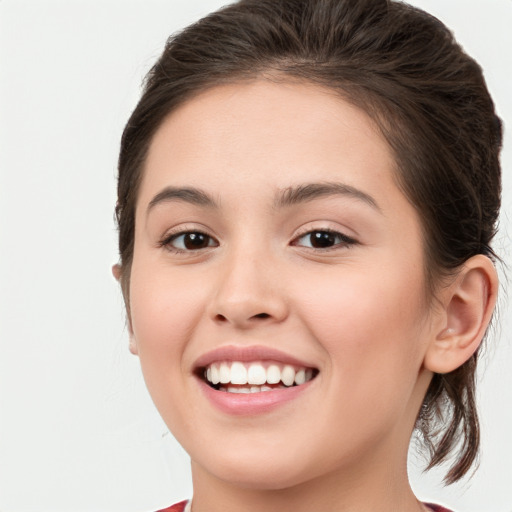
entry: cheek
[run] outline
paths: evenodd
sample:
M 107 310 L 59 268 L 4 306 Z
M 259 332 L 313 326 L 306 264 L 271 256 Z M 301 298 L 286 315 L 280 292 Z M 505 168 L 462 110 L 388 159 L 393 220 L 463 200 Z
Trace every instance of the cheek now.
M 190 376 L 189 371 L 183 367 L 185 353 L 204 308 L 201 296 L 201 288 L 179 273 L 171 273 L 165 265 L 149 264 L 142 258 L 134 258 L 131 277 L 130 292 L 131 320 L 134 338 L 141 367 L 145 382 L 154 403 L 169 427 L 177 434 L 192 427 L 183 413 L 188 407 L 183 391 Z
M 409 425 L 411 415 L 419 404 L 414 403 L 414 392 L 423 356 L 425 313 L 422 276 L 412 272 L 393 272 L 373 274 L 369 271 L 362 273 L 352 271 L 333 279 L 314 279 L 317 292 L 303 302 L 302 317 L 307 329 L 325 352 L 327 362 L 322 380 L 325 385 L 323 416 L 322 423 L 332 427 L 322 433 L 328 440 L 325 458 L 330 460 L 335 446 L 353 446 L 355 456 L 358 449 L 363 450 L 363 446 L 372 446 L 372 442 L 384 433 L 393 431 L 397 424 Z M 307 289 L 309 283 L 304 283 L 303 290 Z M 400 418 L 410 418 L 404 422 Z
M 201 297 L 205 290 L 200 285 L 200 280 L 191 280 L 186 276 L 186 272 L 173 272 L 164 264 L 152 261 L 147 262 L 143 254 L 133 260 L 130 288 L 131 321 L 133 332 L 133 338 L 147 386 L 158 408 L 169 401 L 168 394 L 188 375 L 183 368 L 183 355 L 204 310 L 204 301 Z
M 324 348 L 330 362 L 330 371 L 353 383 L 361 381 L 364 375 L 365 382 L 378 382 L 382 384 L 383 380 L 394 379 L 394 374 L 411 372 L 411 368 L 417 368 L 421 363 L 426 311 L 423 292 L 424 286 L 422 272 L 417 268 L 400 265 L 396 261 L 394 266 L 378 266 L 357 269 L 347 268 L 335 275 L 315 276 L 310 283 L 302 283 L 303 305 L 302 317 L 313 335 Z M 317 290 L 307 298 L 305 290 Z

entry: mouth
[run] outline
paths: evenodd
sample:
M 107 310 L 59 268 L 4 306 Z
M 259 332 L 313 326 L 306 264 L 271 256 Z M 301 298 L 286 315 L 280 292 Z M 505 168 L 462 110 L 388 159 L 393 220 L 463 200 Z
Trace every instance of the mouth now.
M 272 347 L 257 345 L 246 347 L 234 345 L 225 345 L 217 348 L 199 357 L 193 367 L 195 376 L 205 397 L 214 408 L 228 415 L 253 417 L 273 411 L 303 397 L 311 397 L 311 390 L 316 388 L 314 384 L 320 372 L 317 368 L 287 353 Z
M 318 370 L 311 367 L 281 363 L 276 361 L 226 361 L 213 362 L 197 369 L 197 376 L 201 379 L 212 389 L 223 392 L 244 394 L 269 392 L 278 389 L 284 389 L 301 386 L 314 379 L 318 375 Z

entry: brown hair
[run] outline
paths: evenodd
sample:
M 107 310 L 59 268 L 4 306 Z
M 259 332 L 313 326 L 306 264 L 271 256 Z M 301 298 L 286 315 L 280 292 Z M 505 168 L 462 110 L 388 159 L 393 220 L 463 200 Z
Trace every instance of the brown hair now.
M 397 164 L 397 181 L 421 216 L 425 242 L 427 282 L 432 296 L 443 277 L 454 274 L 467 259 L 479 253 L 495 258 L 490 243 L 495 234 L 501 192 L 499 154 L 502 138 L 500 121 L 496 114 L 480 68 L 459 46 L 448 29 L 436 18 L 404 3 L 390 0 L 241 0 L 206 17 L 169 39 L 162 55 L 147 76 L 143 94 L 127 124 L 122 137 L 119 166 L 117 215 L 122 274 L 121 281 L 129 315 L 128 288 L 133 254 L 136 200 L 149 144 L 164 118 L 178 106 L 200 92 L 220 84 L 271 76 L 273 80 L 299 79 L 328 87 L 363 109 L 374 119 L 393 150 Z M 478 456 L 479 427 L 475 401 L 475 374 L 477 357 L 475 353 L 463 366 L 448 374 L 434 375 L 415 425 L 431 455 L 428 469 L 445 461 L 457 447 L 458 452 L 445 480 L 450 483 L 462 478 Z

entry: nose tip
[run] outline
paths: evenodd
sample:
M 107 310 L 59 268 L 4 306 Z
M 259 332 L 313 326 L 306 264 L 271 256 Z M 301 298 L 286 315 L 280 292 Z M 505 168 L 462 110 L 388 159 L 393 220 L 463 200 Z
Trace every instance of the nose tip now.
M 263 269 L 256 264 L 252 265 L 245 261 L 241 264 L 230 265 L 224 275 L 219 276 L 220 280 L 212 303 L 211 316 L 217 324 L 229 324 L 241 329 L 245 329 L 265 324 L 280 322 L 288 316 L 288 309 L 282 286 L 277 286 L 274 269 L 268 265 Z
M 254 295 L 251 301 L 237 300 L 226 302 L 227 301 L 217 303 L 216 313 L 214 315 L 214 321 L 219 324 L 230 324 L 241 329 L 245 329 L 268 323 L 275 323 L 280 322 L 286 317 L 286 313 L 284 305 L 279 304 L 276 300 L 268 299 L 264 301 L 258 301 Z

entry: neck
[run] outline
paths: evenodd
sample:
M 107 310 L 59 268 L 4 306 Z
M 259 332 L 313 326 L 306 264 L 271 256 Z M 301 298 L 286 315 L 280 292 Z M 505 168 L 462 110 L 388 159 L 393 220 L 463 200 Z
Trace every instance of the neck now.
M 421 512 L 425 510 L 415 498 L 408 481 L 405 461 L 394 469 L 392 464 L 381 468 L 376 464 L 370 467 L 365 464 L 355 467 L 351 465 L 350 471 L 339 470 L 289 487 L 275 489 L 247 487 L 218 479 L 196 464 L 192 462 L 192 470 L 194 485 L 194 495 L 192 512 L 259 512 L 280 512 L 291 509 L 295 512 L 306 512 L 326 510 L 333 512 L 412 512 Z

